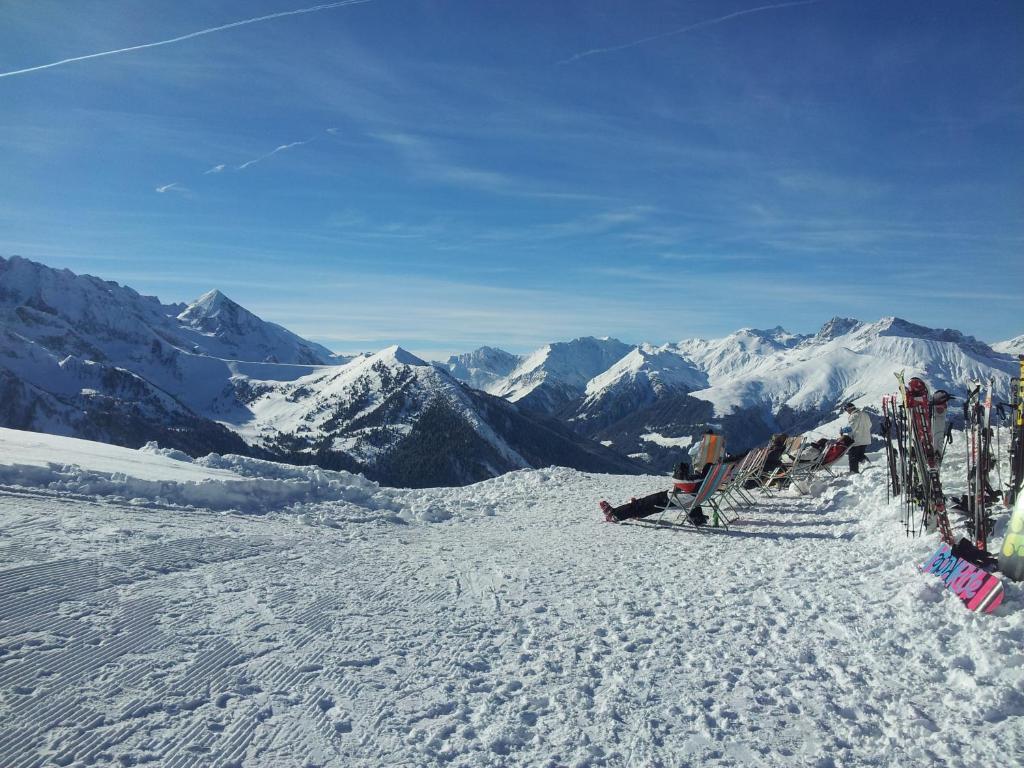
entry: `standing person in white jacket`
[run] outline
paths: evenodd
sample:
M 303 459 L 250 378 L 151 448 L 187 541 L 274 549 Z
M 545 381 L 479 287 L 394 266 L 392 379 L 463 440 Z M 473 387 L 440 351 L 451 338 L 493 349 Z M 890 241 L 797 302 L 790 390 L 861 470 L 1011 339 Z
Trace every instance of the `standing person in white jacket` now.
M 855 474 L 859 473 L 859 466 L 865 459 L 866 450 L 871 441 L 871 424 L 870 417 L 862 410 L 857 408 L 851 401 L 845 404 L 844 409 L 849 418 L 849 432 L 853 442 L 848 451 L 850 473 Z

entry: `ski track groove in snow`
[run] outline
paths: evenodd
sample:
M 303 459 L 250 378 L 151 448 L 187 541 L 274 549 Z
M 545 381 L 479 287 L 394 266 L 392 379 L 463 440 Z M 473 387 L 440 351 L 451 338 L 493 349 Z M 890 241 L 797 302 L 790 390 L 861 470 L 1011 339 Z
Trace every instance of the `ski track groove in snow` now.
M 561 469 L 516 473 L 468 488 L 398 492 L 419 509 L 464 507 L 461 519 L 447 523 L 303 525 L 298 512 L 253 518 L 203 510 L 131 505 L 121 500 L 0 490 L 0 549 L 16 558 L 0 575 L 0 766 L 30 766 L 147 763 L 163 766 L 469 766 L 880 765 L 967 765 L 1020 750 L 1024 715 L 1023 630 L 1020 587 L 1007 583 L 1007 598 L 996 616 L 976 616 L 916 567 L 934 547 L 933 540 L 907 540 L 885 500 L 880 473 L 873 466 L 862 478 L 838 478 L 811 498 L 763 498 L 730 533 L 600 523 L 595 500 L 617 501 L 664 487 L 664 479 L 593 476 Z M 993 654 L 1018 662 L 1007 673 Z

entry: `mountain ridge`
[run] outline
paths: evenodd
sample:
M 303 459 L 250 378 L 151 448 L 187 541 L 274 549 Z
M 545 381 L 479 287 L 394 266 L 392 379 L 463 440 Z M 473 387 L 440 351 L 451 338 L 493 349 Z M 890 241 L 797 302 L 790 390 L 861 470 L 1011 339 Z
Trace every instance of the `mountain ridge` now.
M 955 392 L 964 381 L 993 378 L 997 397 L 1006 398 L 1021 336 L 991 346 L 953 329 L 932 329 L 892 315 L 873 322 L 833 316 L 814 334 L 794 334 L 779 326 L 766 329 L 742 328 L 719 339 L 689 339 L 658 345 L 589 336 L 546 344 L 524 356 L 485 346 L 442 363 L 426 361 L 398 345 L 345 358 L 258 317 L 214 288 L 189 304 L 166 304 L 119 284 L 14 257 L 0 260 L 0 385 L 9 398 L 0 412 L 0 423 L 139 446 L 155 436 L 186 452 L 231 450 L 362 471 L 381 480 L 406 483 L 467 482 L 542 462 L 565 463 L 589 471 L 642 471 L 628 456 L 659 472 L 710 423 L 724 431 L 733 449 L 743 449 L 777 431 L 814 429 L 835 422 L 837 406 L 849 400 L 875 409 L 881 396 L 895 390 L 894 371 L 924 376 L 932 386 Z M 453 445 L 448 451 L 427 428 L 448 432 Z

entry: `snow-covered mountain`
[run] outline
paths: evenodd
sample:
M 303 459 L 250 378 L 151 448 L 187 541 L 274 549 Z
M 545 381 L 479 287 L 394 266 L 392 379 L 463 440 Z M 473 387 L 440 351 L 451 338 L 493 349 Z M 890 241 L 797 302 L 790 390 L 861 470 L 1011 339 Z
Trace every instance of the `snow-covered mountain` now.
M 992 348 L 998 352 L 1014 355 L 1024 355 L 1024 334 L 1013 338 L 993 344 Z
M 88 275 L 79 275 L 15 256 L 8 259 L 0 257 L 0 322 L 53 352 L 101 362 L 143 362 L 146 357 L 159 358 L 172 351 L 219 358 L 299 364 L 334 364 L 340 362 L 331 352 L 272 323 L 265 322 L 233 302 L 218 291 L 211 291 L 191 305 L 161 303 L 156 297 L 144 296 L 125 286 Z
M 605 427 L 659 401 L 686 394 L 696 389 L 702 389 L 708 385 L 708 376 L 690 360 L 682 356 L 672 347 L 654 347 L 648 344 L 641 344 L 630 351 L 604 372 L 587 382 L 584 395 L 562 414 L 575 428 L 585 434 L 595 434 Z
M 206 354 L 227 359 L 311 365 L 320 365 L 347 362 L 347 358 L 340 358 L 326 348 L 302 338 L 278 325 L 263 320 L 231 300 L 218 290 L 212 290 L 202 296 L 176 316 L 185 327 L 201 333 L 204 338 L 202 348 Z
M 474 388 L 486 391 L 499 380 L 511 374 L 523 361 L 523 357 L 509 353 L 501 349 L 484 346 L 472 352 L 450 357 L 444 366 L 454 377 Z
M 580 433 L 599 440 L 658 469 L 667 469 L 709 424 L 723 430 L 734 450 L 742 450 L 778 431 L 801 432 L 834 422 L 840 404 L 851 401 L 876 410 L 882 396 L 896 390 L 895 371 L 921 376 L 933 387 L 956 393 L 963 391 L 968 380 L 994 380 L 997 399 L 1007 397 L 1010 376 L 1018 369 L 1010 355 L 954 330 L 928 328 L 891 316 L 872 323 L 838 317 L 827 321 L 815 335 L 797 335 L 778 327 L 769 330 L 743 329 L 718 340 L 690 339 L 658 347 L 642 344 L 631 348 L 606 369 L 588 380 L 580 392 L 580 381 L 593 369 L 562 356 L 563 365 L 544 365 L 558 345 L 547 345 L 528 357 L 513 374 L 494 382 L 488 390 L 528 405 L 549 409 Z M 561 395 L 561 404 L 523 397 L 536 378 Z
M 552 414 L 583 395 L 590 380 L 608 369 L 631 350 L 631 346 L 615 339 L 584 337 L 567 342 L 559 342 L 548 344 L 525 357 L 515 369 L 486 388 L 487 392 L 521 404 L 526 408 L 541 413 Z
M 994 380 L 996 399 L 1007 399 L 1010 377 L 1020 369 L 1011 351 L 1018 340 L 1003 342 L 999 351 L 955 330 L 926 328 L 892 316 L 872 323 L 835 317 L 813 335 L 745 328 L 718 340 L 691 339 L 659 346 L 588 337 L 548 344 L 523 357 L 488 347 L 432 365 L 398 347 L 345 359 L 247 311 L 216 290 L 189 305 L 165 304 L 120 285 L 13 257 L 0 263 L 0 424 L 137 446 L 151 440 L 192 453 L 231 451 L 360 471 L 387 483 L 413 485 L 461 484 L 519 468 L 561 464 L 585 470 L 627 472 L 638 470 L 626 455 L 660 471 L 668 468 L 709 423 L 723 430 L 733 451 L 746 449 L 777 431 L 801 432 L 821 427 L 834 432 L 837 407 L 848 400 L 876 409 L 882 395 L 895 391 L 894 371 L 923 376 L 932 386 L 961 394 L 968 380 Z
M 807 340 L 810 337 L 791 334 L 780 327 L 767 330 L 760 330 L 749 328 L 741 329 L 723 338 L 711 340 L 697 339 L 684 340 L 674 346 L 674 351 L 689 361 L 711 379 L 725 379 L 769 363 L 775 357 Z
M 190 305 L 166 304 L 119 285 L 16 258 L 0 261 L 0 425 L 93 439 L 134 447 L 152 440 L 193 454 L 231 452 L 361 471 L 384 482 L 414 486 L 463 484 L 517 469 L 558 464 L 594 471 L 637 472 L 639 466 L 552 420 L 522 411 L 510 402 L 467 388 L 441 368 L 427 363 L 397 347 L 354 358 L 344 358 L 261 319 L 215 290 Z M 490 362 L 500 365 L 504 354 L 494 350 Z
M 1018 767 L 1024 721 L 1019 660 L 1024 629 L 1024 586 L 1003 576 L 1004 600 L 992 615 L 973 612 L 937 576 L 920 570 L 939 544 L 937 535 L 906 536 L 897 499 L 888 499 L 884 452 L 858 476 L 820 477 L 803 496 L 787 490 L 742 509 L 729 532 L 602 522 L 596 500 L 617 503 L 665 489 L 665 475 L 623 476 L 553 468 L 519 471 L 463 488 L 386 488 L 349 473 L 220 454 L 196 459 L 152 446 L 134 450 L 0 428 L 0 677 L 0 766 L 389 766 L 503 768 L 546 766 L 749 766 L 758 768 L 899 766 Z M 964 490 L 966 449 L 948 452 L 943 469 L 951 493 Z M 998 504 L 990 551 L 1001 552 L 1009 514 Z
M 511 402 L 466 387 L 442 368 L 424 361 L 396 345 L 343 366 L 318 370 L 289 382 L 244 380 L 237 384 L 252 418 L 237 428 L 249 441 L 278 454 L 309 456 L 323 465 L 364 471 L 386 483 L 406 486 L 459 485 L 498 475 L 511 470 L 558 464 L 596 471 L 636 472 L 640 467 L 570 431 L 558 422 L 522 412 Z

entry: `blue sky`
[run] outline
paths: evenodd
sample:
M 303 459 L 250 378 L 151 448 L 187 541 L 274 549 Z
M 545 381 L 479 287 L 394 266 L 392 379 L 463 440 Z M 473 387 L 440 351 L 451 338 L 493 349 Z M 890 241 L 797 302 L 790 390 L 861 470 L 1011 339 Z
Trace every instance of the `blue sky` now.
M 811 332 L 834 314 L 870 320 L 892 314 L 996 341 L 1024 333 L 1024 4 L 1007 0 L 834 0 L 781 4 L 755 0 L 505 2 L 472 0 L 374 0 L 242 25 L 163 45 L 2 76 L 65 59 L 166 40 L 254 17 L 313 6 L 308 0 L 28 0 L 0 6 L 0 251 L 122 282 L 168 301 L 188 301 L 215 286 L 262 316 L 343 352 L 397 344 L 432 357 L 491 344 L 517 352 L 580 335 L 611 335 L 630 342 L 719 336 L 748 325 Z

